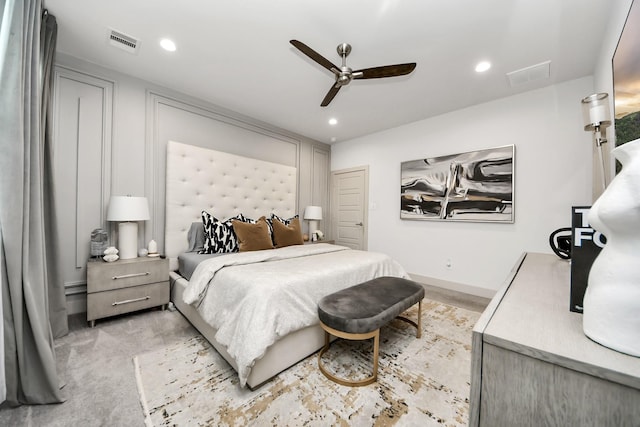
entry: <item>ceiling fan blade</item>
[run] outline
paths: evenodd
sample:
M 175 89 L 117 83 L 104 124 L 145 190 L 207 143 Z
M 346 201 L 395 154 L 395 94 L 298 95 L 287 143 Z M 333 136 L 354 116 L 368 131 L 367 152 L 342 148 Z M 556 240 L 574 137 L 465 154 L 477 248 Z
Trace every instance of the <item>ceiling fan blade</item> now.
M 339 84 L 334 84 L 329 91 L 323 100 L 321 104 L 321 107 L 326 107 L 333 99 L 335 97 L 342 86 L 338 85 Z
M 416 68 L 416 63 L 408 63 L 404 64 L 400 64 L 376 67 L 353 71 L 352 75 L 354 79 L 369 79 L 391 77 L 405 75 L 410 73 Z
M 328 60 L 318 53 L 303 43 L 297 40 L 290 40 L 290 43 L 299 50 L 313 60 L 322 66 L 335 74 L 338 74 L 340 69 Z

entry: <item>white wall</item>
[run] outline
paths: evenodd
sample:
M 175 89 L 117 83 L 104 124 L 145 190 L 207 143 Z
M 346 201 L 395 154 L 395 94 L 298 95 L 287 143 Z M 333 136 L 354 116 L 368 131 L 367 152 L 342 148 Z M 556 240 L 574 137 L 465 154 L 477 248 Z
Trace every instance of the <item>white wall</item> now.
M 548 237 L 553 230 L 570 225 L 571 205 L 591 205 L 592 161 L 590 135 L 583 131 L 580 100 L 594 90 L 591 76 L 572 81 L 479 105 L 338 144 L 332 145 L 331 168 L 335 170 L 366 164 L 370 166 L 369 203 L 369 250 L 384 252 L 398 260 L 409 273 L 451 282 L 451 287 L 489 297 L 497 290 L 523 251 L 550 252 Z M 502 224 L 399 220 L 400 189 L 400 163 L 404 161 L 500 146 L 515 144 L 515 224 Z M 449 258 L 453 264 L 449 270 L 445 264 Z

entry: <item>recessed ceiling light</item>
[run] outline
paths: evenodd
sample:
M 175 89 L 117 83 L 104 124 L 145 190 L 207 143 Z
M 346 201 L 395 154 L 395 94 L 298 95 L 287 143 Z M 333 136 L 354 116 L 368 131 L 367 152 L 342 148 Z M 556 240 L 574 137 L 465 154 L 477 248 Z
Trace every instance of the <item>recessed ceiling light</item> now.
M 166 39 L 162 39 L 160 42 L 161 47 L 166 50 L 172 52 L 176 50 L 176 46 L 174 42 L 172 40 L 168 39 L 164 38 Z
M 336 142 L 337 140 L 337 138 L 335 137 L 331 137 L 330 140 L 332 142 Z
M 328 122 L 332 126 L 337 124 L 338 123 L 337 119 L 333 118 L 330 118 Z
M 475 71 L 479 73 L 484 72 L 490 69 L 491 67 L 491 63 L 487 61 L 482 61 L 478 63 L 475 68 Z

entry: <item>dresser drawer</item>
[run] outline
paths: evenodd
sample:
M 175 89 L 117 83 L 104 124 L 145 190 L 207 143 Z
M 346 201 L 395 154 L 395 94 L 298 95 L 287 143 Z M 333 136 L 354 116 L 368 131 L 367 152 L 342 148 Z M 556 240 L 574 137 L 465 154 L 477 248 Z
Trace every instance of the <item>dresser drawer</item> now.
M 87 320 L 90 321 L 102 318 L 126 313 L 152 307 L 168 304 L 170 297 L 170 290 L 169 281 L 161 282 L 101 292 L 91 293 L 87 295 Z
M 87 292 L 90 293 L 102 291 L 118 289 L 145 284 L 166 281 L 169 279 L 168 259 L 138 258 L 133 260 L 120 260 L 112 263 L 100 262 L 89 262 L 87 266 Z

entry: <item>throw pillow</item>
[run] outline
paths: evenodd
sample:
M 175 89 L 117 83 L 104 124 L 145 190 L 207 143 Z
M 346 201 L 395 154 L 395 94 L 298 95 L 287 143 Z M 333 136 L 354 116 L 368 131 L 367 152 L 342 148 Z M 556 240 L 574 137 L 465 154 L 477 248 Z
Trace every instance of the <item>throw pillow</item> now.
M 278 219 L 272 219 L 273 233 L 273 240 L 276 248 L 294 245 L 300 245 L 304 244 L 303 238 L 300 227 L 299 218 L 292 218 L 288 225 L 286 225 Z
M 277 220 L 286 225 L 289 225 L 291 221 L 297 218 L 299 218 L 299 215 L 296 215 L 288 219 L 284 219 L 273 213 L 271 213 L 270 218 L 267 218 L 266 220 L 269 227 L 269 233 L 275 246 L 275 240 L 273 240 L 273 225 L 272 225 L 274 220 Z
M 206 235 L 204 229 L 203 222 L 194 222 L 192 223 L 188 232 L 188 247 L 187 252 L 199 252 L 203 250 L 206 239 Z
M 289 225 L 292 220 L 300 218 L 299 217 L 299 215 L 296 215 L 288 219 L 284 219 L 273 213 L 271 213 L 270 218 L 272 222 L 275 219 L 279 220 L 282 223 L 286 225 Z
M 198 252 L 204 254 L 221 253 L 238 252 L 238 241 L 233 229 L 232 224 L 232 220 L 245 221 L 245 217 L 241 214 L 223 221 L 219 220 L 205 211 L 202 211 L 202 220 L 204 227 L 206 237 L 203 249 Z
M 232 223 L 233 228 L 238 239 L 239 252 L 262 250 L 269 249 L 273 249 L 273 244 L 269 235 L 267 222 L 264 216 L 258 219 L 255 224 L 245 222 L 237 220 L 233 220 Z

